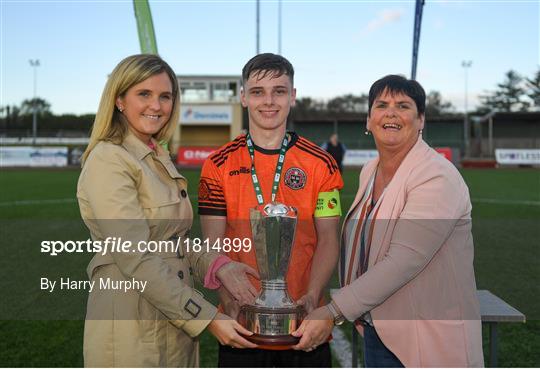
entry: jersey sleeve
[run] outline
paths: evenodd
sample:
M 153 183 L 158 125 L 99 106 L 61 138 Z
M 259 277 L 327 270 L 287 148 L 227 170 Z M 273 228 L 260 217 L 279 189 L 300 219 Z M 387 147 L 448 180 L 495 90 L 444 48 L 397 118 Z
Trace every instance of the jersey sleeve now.
M 222 177 L 221 173 L 212 160 L 209 157 L 205 162 L 202 169 L 198 192 L 198 215 L 206 215 L 227 216 L 227 210 L 222 183 Z
M 333 164 L 329 170 L 327 166 L 321 166 L 318 171 L 321 174 L 317 177 L 320 178 L 314 217 L 318 218 L 338 216 L 342 216 L 341 203 L 339 191 L 343 186 L 343 181 L 341 175 L 333 158 L 331 158 Z
M 299 150 L 304 151 L 299 155 L 306 155 L 306 163 L 310 163 L 309 168 L 310 175 L 313 179 L 313 186 L 310 194 L 315 204 L 315 207 L 313 215 L 317 217 L 322 216 L 330 216 L 339 215 L 339 191 L 343 186 L 343 181 L 337 164 L 333 157 L 327 152 L 323 150 L 318 146 L 300 136 L 296 144 Z M 336 210 L 333 212 L 328 212 L 323 209 L 323 205 Z
M 323 166 L 320 167 L 318 172 L 319 172 L 320 183 L 318 192 L 331 192 L 335 190 L 341 190 L 343 187 L 343 182 L 342 177 L 340 173 L 337 169 L 337 165 L 334 159 L 329 156 L 329 158 L 333 163 L 331 171 L 327 167 Z

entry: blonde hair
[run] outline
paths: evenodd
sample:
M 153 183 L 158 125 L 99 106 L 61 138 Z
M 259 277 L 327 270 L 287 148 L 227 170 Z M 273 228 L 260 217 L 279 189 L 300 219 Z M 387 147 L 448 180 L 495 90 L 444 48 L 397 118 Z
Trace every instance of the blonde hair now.
M 125 117 L 118 109 L 116 105 L 117 98 L 123 96 L 133 86 L 155 75 L 166 72 L 172 82 L 173 106 L 169 120 L 154 137 L 158 141 L 169 141 L 172 137 L 176 128 L 176 123 L 179 119 L 180 109 L 180 102 L 178 81 L 174 72 L 168 64 L 157 55 L 147 54 L 140 54 L 130 56 L 122 60 L 113 70 L 104 88 L 99 106 L 92 129 L 88 146 L 82 156 L 82 164 L 83 166 L 90 153 L 101 140 L 121 145 L 128 131 L 128 123 Z

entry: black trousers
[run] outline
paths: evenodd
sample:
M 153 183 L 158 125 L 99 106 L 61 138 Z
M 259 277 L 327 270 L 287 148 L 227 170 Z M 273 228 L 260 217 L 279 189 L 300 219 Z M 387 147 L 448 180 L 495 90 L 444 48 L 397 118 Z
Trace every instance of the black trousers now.
M 238 349 L 219 345 L 218 366 L 222 368 L 237 367 L 249 367 L 254 368 L 261 367 L 265 368 L 278 367 L 296 367 L 300 368 L 307 367 L 320 368 L 325 367 L 329 368 L 332 367 L 331 353 L 329 344 L 328 342 L 319 346 L 314 350 L 310 352 L 291 350 L 274 350 L 252 349 Z

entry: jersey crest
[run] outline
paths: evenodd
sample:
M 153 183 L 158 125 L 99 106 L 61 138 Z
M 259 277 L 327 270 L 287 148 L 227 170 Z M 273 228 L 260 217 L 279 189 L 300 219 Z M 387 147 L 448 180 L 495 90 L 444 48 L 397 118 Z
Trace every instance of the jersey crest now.
M 301 168 L 295 167 L 290 167 L 285 174 L 284 183 L 290 188 L 294 190 L 298 190 L 304 188 L 306 183 L 307 179 L 306 173 Z

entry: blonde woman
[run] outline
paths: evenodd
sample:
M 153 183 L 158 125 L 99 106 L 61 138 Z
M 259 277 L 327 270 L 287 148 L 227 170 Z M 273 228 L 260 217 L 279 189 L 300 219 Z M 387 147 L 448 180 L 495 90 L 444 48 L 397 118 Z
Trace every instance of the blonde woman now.
M 84 364 L 93 367 L 195 367 L 199 365 L 197 336 L 207 327 L 222 344 L 241 348 L 255 346 L 238 334 L 251 335 L 235 321 L 220 313 L 193 288 L 192 274 L 201 279 L 206 287 L 216 288 L 222 285 L 241 301 L 248 302 L 253 300 L 256 293 L 244 273 L 257 274 L 251 268 L 216 254 L 204 252 L 194 253 L 188 237 L 193 218 L 192 209 L 187 193 L 187 181 L 175 168 L 168 153 L 158 142 L 170 140 L 179 116 L 179 90 L 176 76 L 167 63 L 156 55 L 135 55 L 122 60 L 110 75 L 102 96 L 88 147 L 83 156 L 83 168 L 78 182 L 77 195 L 82 217 L 95 243 L 100 242 L 104 248 L 93 257 L 86 271 L 95 287 L 89 293 L 84 336 Z M 173 247 L 155 248 L 156 242 L 168 240 Z

